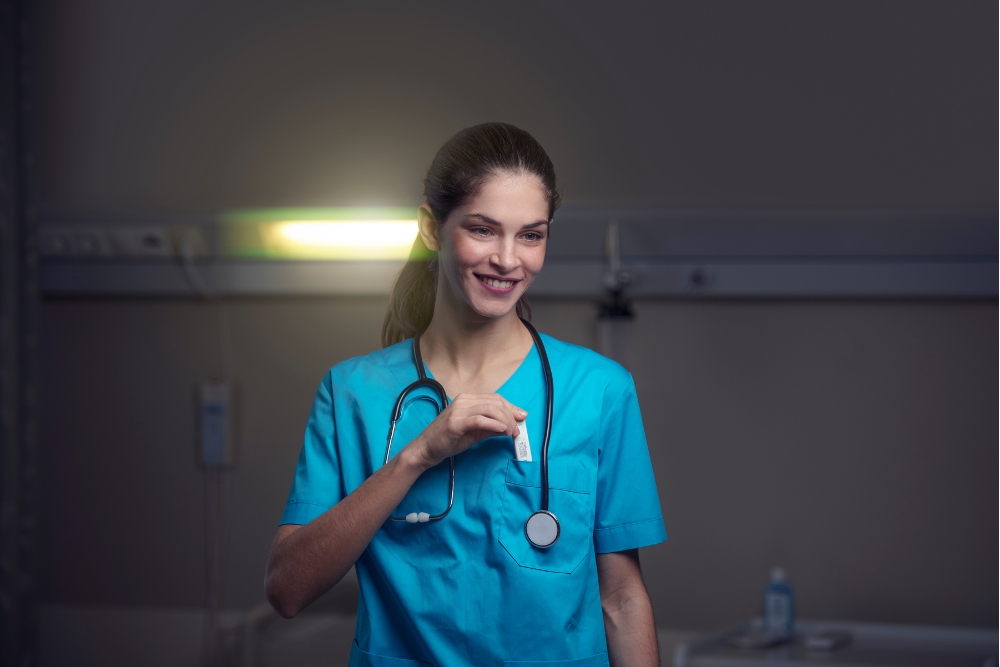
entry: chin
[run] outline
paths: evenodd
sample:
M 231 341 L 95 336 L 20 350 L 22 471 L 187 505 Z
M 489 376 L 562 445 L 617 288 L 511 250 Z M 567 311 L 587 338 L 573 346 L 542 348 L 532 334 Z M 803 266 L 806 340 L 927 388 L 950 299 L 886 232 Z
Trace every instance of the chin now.
M 492 299 L 484 298 L 470 299 L 469 304 L 474 312 L 482 317 L 492 319 L 499 319 L 515 311 L 518 301 L 525 291 L 521 290 L 518 293 L 509 295 L 502 299 Z
M 516 298 L 509 306 L 506 304 L 502 305 L 498 304 L 472 304 L 473 310 L 479 315 L 485 318 L 494 319 L 498 319 L 503 317 L 515 310 L 517 301 Z

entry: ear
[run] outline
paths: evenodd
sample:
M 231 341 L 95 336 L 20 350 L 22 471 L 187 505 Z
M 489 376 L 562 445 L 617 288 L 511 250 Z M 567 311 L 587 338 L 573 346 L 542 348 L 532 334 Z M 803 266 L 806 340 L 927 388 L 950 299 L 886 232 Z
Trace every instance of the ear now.
M 428 205 L 423 203 L 418 210 L 418 223 L 419 233 L 424 243 L 428 250 L 436 252 L 440 250 L 440 244 L 438 236 L 438 225 Z

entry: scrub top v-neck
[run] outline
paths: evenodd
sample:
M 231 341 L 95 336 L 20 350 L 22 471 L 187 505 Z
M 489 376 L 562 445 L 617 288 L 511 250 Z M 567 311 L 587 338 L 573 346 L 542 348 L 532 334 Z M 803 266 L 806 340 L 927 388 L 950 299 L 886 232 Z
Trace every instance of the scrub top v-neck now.
M 356 564 L 360 590 L 357 621 L 351 667 L 425 665 L 543 665 L 556 662 L 562 667 L 584 667 L 608 665 L 595 555 L 661 543 L 666 537 L 632 377 L 620 365 L 589 350 L 542 335 L 556 387 L 549 457 L 550 509 L 560 520 L 561 537 L 550 549 L 533 548 L 524 535 L 524 521 L 541 503 L 539 458 L 545 415 L 545 387 L 540 358 L 535 346 L 496 393 L 529 413 L 526 423 L 534 461 L 516 461 L 512 437 L 487 437 L 455 458 L 455 504 L 446 518 L 430 523 L 385 522 Z M 321 381 L 308 422 L 292 488 L 281 524 L 307 524 L 348 495 L 383 464 L 391 410 L 399 392 L 417 378 L 410 339 L 376 352 L 336 364 Z M 444 462 L 423 474 L 393 513 L 440 512 L 447 504 L 448 464 Z M 394 456 L 438 414 L 429 392 L 415 392 L 407 400 L 393 440 Z
M 536 359 L 535 361 L 541 369 L 541 363 L 536 346 L 533 343 L 527 354 L 510 376 L 508 377 L 494 393 L 500 394 L 506 398 L 505 391 L 508 390 L 508 385 L 511 384 L 528 363 L 533 355 Z M 423 366 L 426 377 L 430 379 L 436 379 L 425 360 Z M 453 400 L 454 396 L 448 395 L 449 404 Z M 410 343 L 412 348 L 413 343 L 411 339 Z M 522 407 L 516 404 L 512 404 L 518 407 Z

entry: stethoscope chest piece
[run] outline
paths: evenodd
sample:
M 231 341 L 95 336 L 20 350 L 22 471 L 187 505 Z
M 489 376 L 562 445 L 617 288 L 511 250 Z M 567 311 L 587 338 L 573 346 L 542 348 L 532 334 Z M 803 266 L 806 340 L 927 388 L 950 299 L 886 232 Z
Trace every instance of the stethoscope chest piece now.
M 559 522 L 555 515 L 545 510 L 540 510 L 533 513 L 528 519 L 525 525 L 525 533 L 528 540 L 533 546 L 540 548 L 547 548 L 552 546 L 557 540 L 560 534 L 560 529 Z

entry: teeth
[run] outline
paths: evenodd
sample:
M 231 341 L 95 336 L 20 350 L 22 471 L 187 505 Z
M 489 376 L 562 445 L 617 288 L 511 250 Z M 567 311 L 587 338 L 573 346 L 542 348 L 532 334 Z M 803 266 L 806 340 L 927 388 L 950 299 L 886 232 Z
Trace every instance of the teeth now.
M 513 281 L 504 281 L 487 278 L 482 278 L 483 282 L 492 287 L 499 289 L 507 289 L 513 285 Z

